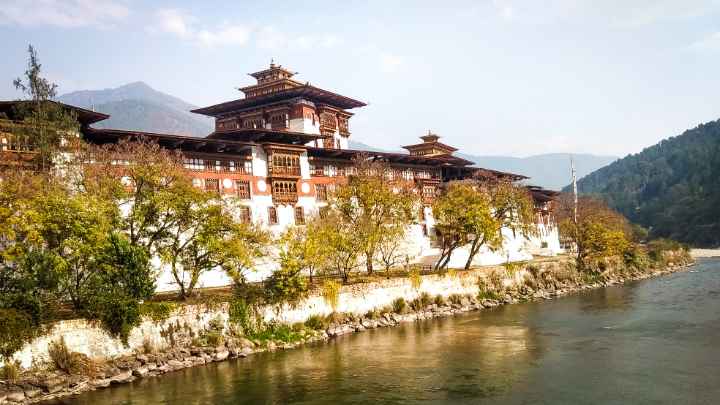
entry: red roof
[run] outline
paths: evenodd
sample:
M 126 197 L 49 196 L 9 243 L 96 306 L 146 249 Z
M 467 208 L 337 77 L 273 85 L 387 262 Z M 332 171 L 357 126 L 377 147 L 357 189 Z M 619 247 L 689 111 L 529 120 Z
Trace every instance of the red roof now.
M 280 143 L 285 143 L 297 145 L 303 145 L 318 139 L 324 138 L 327 136 L 288 131 L 282 131 L 267 129 L 248 129 L 243 128 L 236 129 L 217 131 L 207 136 L 207 139 L 221 139 L 248 142 L 254 142 L 261 143 L 265 142 Z
M 211 116 L 216 116 L 225 113 L 258 106 L 269 103 L 297 97 L 303 97 L 343 109 L 349 109 L 368 105 L 360 101 L 312 86 L 309 83 L 301 86 L 264 95 L 250 98 L 245 98 L 218 104 L 193 110 L 190 112 Z

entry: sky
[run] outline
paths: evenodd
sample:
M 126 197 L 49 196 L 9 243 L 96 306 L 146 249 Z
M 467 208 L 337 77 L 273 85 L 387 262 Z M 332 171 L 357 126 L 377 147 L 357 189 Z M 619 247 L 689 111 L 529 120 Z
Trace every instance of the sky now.
M 59 85 L 60 94 L 77 90 L 111 88 L 137 80 L 201 107 L 241 97 L 236 88 L 255 83 L 247 74 L 267 67 L 271 59 L 298 73 L 297 79 L 369 103 L 351 119 L 352 139 L 387 150 L 418 142 L 418 137 L 430 130 L 442 136 L 444 142 L 476 155 L 526 156 L 544 153 L 587 153 L 624 156 L 707 121 L 720 118 L 720 0 L 623 0 L 351 1 L 244 1 L 34 0 L 0 0 L 0 99 L 19 98 L 11 82 L 25 71 L 28 43 L 37 48 L 46 76 Z

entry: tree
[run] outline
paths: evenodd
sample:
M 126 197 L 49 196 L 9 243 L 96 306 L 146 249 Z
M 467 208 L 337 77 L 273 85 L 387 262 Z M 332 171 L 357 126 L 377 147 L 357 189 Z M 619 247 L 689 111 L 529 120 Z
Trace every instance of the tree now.
M 340 215 L 340 219 L 346 224 L 346 231 L 357 235 L 363 243 L 361 249 L 364 254 L 366 267 L 368 274 L 372 274 L 378 245 L 383 237 L 387 237 L 387 231 L 389 227 L 405 227 L 411 223 L 413 216 L 413 208 L 417 206 L 417 196 L 411 191 L 413 187 L 400 179 L 395 179 L 396 175 L 390 167 L 383 162 L 371 160 L 366 156 L 361 156 L 354 161 L 357 173 L 349 177 L 347 184 L 338 187 L 333 203 Z M 396 231 L 389 234 L 396 235 Z
M 134 141 L 123 140 L 118 143 L 101 146 L 87 146 L 78 157 L 75 163 L 81 173 L 76 180 L 78 188 L 86 192 L 103 195 L 117 204 L 123 212 L 121 228 L 127 233 L 131 244 L 143 247 L 150 256 L 157 253 L 157 245 L 167 238 L 182 218 L 176 214 L 178 199 L 194 189 L 192 181 L 183 165 L 183 156 L 177 151 L 170 151 L 147 139 L 141 138 Z
M 391 226 L 386 228 L 385 232 L 381 236 L 380 240 L 377 246 L 378 258 L 383 265 L 387 275 L 392 268 L 402 263 L 404 259 L 407 259 L 407 255 L 402 251 L 402 246 L 405 234 L 405 228 L 401 226 Z
M 441 246 L 441 254 L 435 266 L 436 270 L 446 268 L 453 252 L 458 248 L 476 240 L 482 241 L 482 245 L 500 246 L 503 237 L 498 238 L 497 230 L 500 226 L 499 222 L 493 215 L 491 211 L 491 202 L 488 195 L 480 191 L 474 185 L 463 183 L 450 183 L 446 191 L 438 198 L 433 206 L 433 212 L 436 222 L 435 226 Z
M 479 190 L 489 196 L 491 213 L 495 220 L 494 223 L 496 227 L 494 233 L 485 229 L 481 223 L 477 223 L 478 227 L 473 236 L 465 269 L 469 269 L 474 258 L 482 246 L 488 246 L 493 250 L 501 247 L 503 238 L 502 229 L 509 229 L 514 235 L 518 233 L 527 238 L 536 233 L 534 204 L 532 198 L 524 187 L 503 181 L 495 183 L 479 186 Z
M 57 162 L 63 147 L 68 147 L 76 144 L 79 139 L 79 124 L 75 113 L 52 100 L 56 95 L 57 85 L 41 76 L 42 68 L 35 49 L 29 44 L 28 51 L 28 65 L 23 78 L 18 78 L 13 81 L 14 87 L 25 94 L 28 102 L 17 104 L 14 113 L 20 123 L 13 131 L 13 136 L 26 141 L 37 153 L 35 163 L 40 170 L 46 171 Z
M 600 262 L 606 258 L 623 254 L 630 246 L 630 237 L 632 229 L 627 220 L 619 213 L 611 209 L 603 202 L 594 198 L 583 197 L 578 200 L 577 223 L 574 219 L 572 198 L 568 195 L 562 195 L 557 213 L 561 237 L 568 239 L 575 245 L 578 268 L 590 271 L 595 271 Z
M 192 293 L 201 275 L 206 272 L 218 268 L 228 268 L 230 274 L 245 278 L 241 269 L 252 267 L 253 260 L 260 252 L 253 251 L 265 234 L 252 226 L 237 222 L 222 201 L 214 194 L 190 186 L 185 188 L 176 187 L 176 194 L 171 201 L 166 201 L 167 215 L 175 218 L 173 227 L 168 230 L 167 236 L 159 241 L 159 251 L 164 262 L 170 264 L 172 274 L 179 288 L 180 298 L 185 298 Z
M 350 274 L 358 268 L 359 264 L 359 259 L 362 253 L 366 243 L 362 236 L 348 230 L 345 223 L 341 218 L 339 214 L 335 212 L 331 212 L 323 219 L 322 224 L 316 231 L 318 235 L 317 237 L 324 241 L 327 251 L 327 259 L 326 266 L 332 272 L 342 277 L 343 282 L 347 283 Z
M 322 236 L 323 219 L 319 218 L 312 218 L 305 226 L 289 228 L 282 236 L 279 241 L 279 262 L 281 266 L 291 269 L 296 269 L 300 272 L 305 271 L 308 275 L 311 284 L 313 280 L 313 277 L 319 269 L 326 267 L 328 259 L 329 251 Z

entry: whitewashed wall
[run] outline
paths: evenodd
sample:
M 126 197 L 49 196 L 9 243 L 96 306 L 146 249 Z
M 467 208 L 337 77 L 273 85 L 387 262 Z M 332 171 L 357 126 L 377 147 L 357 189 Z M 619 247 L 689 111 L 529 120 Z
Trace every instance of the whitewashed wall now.
M 118 339 L 113 337 L 95 323 L 84 320 L 72 320 L 55 322 L 47 335 L 37 338 L 23 347 L 14 357 L 24 368 L 48 362 L 48 344 L 63 339 L 71 351 L 83 353 L 93 358 L 108 358 L 135 353 L 141 350 L 146 339 L 158 349 L 167 348 L 170 342 L 161 335 L 171 326 L 191 330 L 196 334 L 208 328 L 211 320 L 218 319 L 227 324 L 228 320 L 228 304 L 221 304 L 210 307 L 202 305 L 180 307 L 164 321 L 156 322 L 148 318 L 130 333 L 127 347 Z M 433 296 L 440 295 L 446 298 L 453 294 L 478 294 L 477 282 L 479 277 L 486 275 L 492 268 L 460 272 L 453 275 L 433 275 L 421 276 L 422 281 L 419 288 L 415 289 L 408 278 L 395 278 L 371 283 L 343 286 L 340 291 L 337 308 L 333 309 L 318 292 L 311 294 L 306 300 L 294 306 L 273 307 L 269 306 L 261 309 L 261 313 L 266 321 L 277 320 L 286 323 L 303 322 L 312 315 L 326 316 L 334 311 L 362 315 L 373 309 L 380 309 L 392 304 L 395 299 L 402 297 L 408 301 L 414 299 L 424 292 Z M 507 277 L 503 282 L 507 285 L 522 282 L 524 270 Z M 544 262 L 541 266 L 554 266 L 556 262 Z

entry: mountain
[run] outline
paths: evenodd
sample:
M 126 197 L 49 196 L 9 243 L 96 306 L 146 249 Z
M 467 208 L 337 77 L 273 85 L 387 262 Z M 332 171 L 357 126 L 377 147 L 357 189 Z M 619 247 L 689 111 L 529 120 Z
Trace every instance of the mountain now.
M 530 177 L 527 183 L 554 190 L 558 190 L 571 183 L 570 154 L 556 153 L 536 155 L 522 158 L 502 156 L 477 156 L 460 153 L 456 153 L 457 156 L 464 158 L 473 162 L 478 166 L 496 170 L 520 174 Z M 577 174 L 580 177 L 588 174 L 615 161 L 618 157 L 586 154 L 573 154 L 572 157 L 575 163 Z
M 700 247 L 720 246 L 720 119 L 686 131 L 681 135 L 667 139 L 636 154 L 630 155 L 592 173 L 578 181 L 579 192 L 597 195 L 605 199 L 610 205 L 624 214 L 631 220 L 648 228 L 652 236 L 673 238 Z
M 60 96 L 57 100 L 64 103 L 112 115 L 110 119 L 94 124 L 95 127 L 134 130 L 152 132 L 181 134 L 201 137 L 209 134 L 213 129 L 213 122 L 211 118 L 189 112 L 197 107 L 180 99 L 155 90 L 143 82 L 136 82 L 110 89 L 77 91 Z

